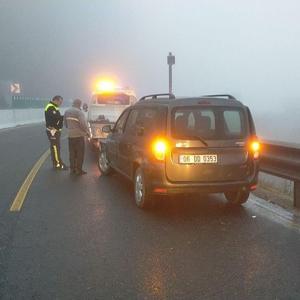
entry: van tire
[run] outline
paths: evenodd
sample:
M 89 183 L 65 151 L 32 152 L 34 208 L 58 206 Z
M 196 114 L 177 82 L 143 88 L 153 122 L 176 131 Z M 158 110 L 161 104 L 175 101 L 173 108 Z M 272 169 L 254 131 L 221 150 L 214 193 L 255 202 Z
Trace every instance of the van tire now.
M 98 167 L 101 173 L 101 174 L 106 176 L 112 173 L 113 170 L 109 164 L 108 160 L 107 159 L 107 155 L 105 150 L 103 149 L 99 151 L 99 153 L 97 161 Z
M 135 172 L 134 179 L 134 194 L 135 204 L 136 204 L 138 208 L 145 209 L 152 207 L 153 201 L 153 197 L 149 192 L 148 185 L 143 171 L 141 167 L 138 167 Z
M 249 190 L 245 190 L 239 189 L 240 190 L 226 192 L 224 193 L 226 198 L 228 202 L 234 205 L 240 205 L 244 203 L 248 200 L 250 193 L 250 191 Z

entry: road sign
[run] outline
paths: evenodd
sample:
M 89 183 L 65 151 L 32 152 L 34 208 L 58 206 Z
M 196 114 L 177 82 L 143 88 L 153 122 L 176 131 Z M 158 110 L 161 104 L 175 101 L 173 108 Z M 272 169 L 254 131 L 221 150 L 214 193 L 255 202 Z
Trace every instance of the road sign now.
M 171 54 L 173 53 L 169 52 L 169 55 L 167 57 L 167 61 L 168 65 L 174 65 L 175 63 L 175 56 Z
M 21 87 L 19 83 L 14 83 L 10 84 L 10 90 L 12 94 L 20 94 L 21 92 Z

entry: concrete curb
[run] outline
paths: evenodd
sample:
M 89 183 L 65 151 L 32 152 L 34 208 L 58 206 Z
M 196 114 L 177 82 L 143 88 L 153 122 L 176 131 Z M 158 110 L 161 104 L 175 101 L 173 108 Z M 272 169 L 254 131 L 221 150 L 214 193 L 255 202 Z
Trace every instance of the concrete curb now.
M 38 123 L 44 122 L 44 109 L 38 108 L 40 109 L 8 109 L 0 110 L 0 129 L 15 127 L 20 125 L 24 125 Z M 66 108 L 61 108 L 61 113 L 65 113 L 64 112 Z

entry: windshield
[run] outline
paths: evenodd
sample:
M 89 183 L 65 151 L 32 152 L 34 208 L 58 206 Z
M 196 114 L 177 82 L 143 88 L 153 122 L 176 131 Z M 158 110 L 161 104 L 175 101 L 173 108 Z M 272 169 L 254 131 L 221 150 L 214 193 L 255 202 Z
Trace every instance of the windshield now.
M 209 140 L 232 139 L 242 139 L 246 136 L 247 132 L 244 110 L 238 108 L 218 107 L 207 107 L 203 108 L 199 107 L 178 107 L 173 110 L 172 117 L 172 136 L 176 138 L 197 139 Z
M 95 104 L 101 104 L 120 105 L 129 105 L 130 103 L 130 96 L 123 93 L 107 93 L 105 94 L 100 94 L 94 95 L 93 102 Z

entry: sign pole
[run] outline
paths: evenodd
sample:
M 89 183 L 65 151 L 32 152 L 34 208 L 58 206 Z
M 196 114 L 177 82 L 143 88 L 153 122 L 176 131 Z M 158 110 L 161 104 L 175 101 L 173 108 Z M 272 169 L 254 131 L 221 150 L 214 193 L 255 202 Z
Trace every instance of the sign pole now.
M 172 78 L 172 67 L 175 63 L 175 57 L 170 51 L 169 54 L 167 57 L 167 62 L 169 66 L 169 93 L 171 94 L 173 93 Z

